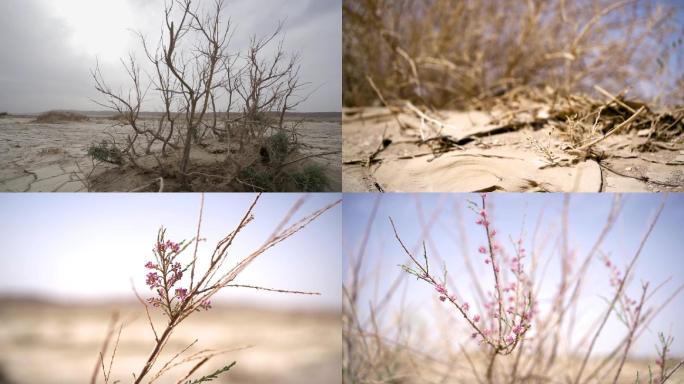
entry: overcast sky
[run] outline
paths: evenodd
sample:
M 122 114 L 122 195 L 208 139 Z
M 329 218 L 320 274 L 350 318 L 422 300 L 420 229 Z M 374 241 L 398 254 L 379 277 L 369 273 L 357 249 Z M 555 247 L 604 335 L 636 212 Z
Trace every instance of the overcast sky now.
M 176 242 L 195 237 L 200 194 L 26 194 L 0 194 L 0 245 L 0 295 L 25 295 L 70 300 L 134 299 L 130 284 L 132 279 L 141 294 L 149 295 L 149 290 L 145 285 L 145 263 L 153 258 L 152 251 L 160 225 L 167 228 L 167 238 Z M 236 283 L 284 289 L 321 292 L 320 297 L 266 292 L 247 289 L 225 289 L 219 293 L 215 301 L 263 306 L 339 309 L 341 305 L 341 248 L 336 245 L 341 243 L 341 209 L 339 204 L 302 230 L 261 255 L 237 278 Z M 206 194 L 201 237 L 208 239 L 199 246 L 198 261 L 207 260 L 218 241 L 233 230 L 254 198 L 254 194 L 214 194 Z M 263 194 L 254 212 L 255 219 L 236 239 L 225 267 L 232 265 L 259 247 L 273 231 L 288 210 L 302 194 Z M 341 194 L 311 194 L 295 220 L 341 198 Z
M 154 41 L 159 32 L 162 20 L 163 0 L 1 0 L 0 6 L 0 110 L 17 113 L 38 112 L 54 109 L 102 110 L 90 100 L 97 98 L 89 72 L 99 58 L 105 78 L 115 87 L 122 85 L 125 78 L 119 59 L 132 52 L 142 58 L 138 42 L 131 30 L 139 31 Z M 341 104 L 341 0 L 227 0 L 227 11 L 235 30 L 231 51 L 243 50 L 251 35 L 263 36 L 271 33 L 280 21 L 285 21 L 285 49 L 289 52 L 299 52 L 302 58 L 301 80 L 311 83 L 310 90 L 319 88 L 298 110 L 303 111 L 340 111 Z M 155 109 L 155 105 L 151 100 L 146 109 Z
M 464 244 L 475 261 L 475 267 L 486 282 L 491 270 L 477 256 L 477 247 L 485 242 L 482 227 L 475 224 L 474 213 L 466 208 L 468 200 L 479 202 L 479 194 L 420 194 L 383 194 L 368 244 L 364 268 L 369 280 L 359 300 L 362 311 L 366 311 L 368 300 L 382 297 L 401 270 L 398 266 L 407 260 L 394 236 L 387 216 L 392 217 L 403 240 L 409 248 L 419 244 L 422 232 L 417 207 L 420 202 L 426 222 L 436 211 L 438 218 L 431 231 L 431 240 L 427 245 L 429 255 L 434 258 L 430 268 L 442 271 L 437 255 L 444 259 L 459 296 L 473 303 L 472 281 L 463 266 L 461 248 Z M 504 246 L 510 250 L 511 239 L 517 239 L 525 222 L 524 248 L 531 249 L 531 241 L 540 213 L 544 211 L 539 234 L 549 234 L 549 245 L 541 257 L 545 260 L 551 259 L 538 298 L 542 312 L 550 308 L 550 293 L 556 291 L 559 280 L 558 237 L 563 194 L 505 194 L 490 194 L 492 221 Z M 667 279 L 672 279 L 652 297 L 649 307 L 656 307 L 684 283 L 684 273 L 682 225 L 684 221 L 684 194 L 671 194 L 664 210 L 635 267 L 633 281 L 626 291 L 631 298 L 639 297 L 641 281 L 649 281 L 651 290 Z M 661 201 L 663 194 L 645 193 L 624 195 L 624 208 L 613 229 L 604 242 L 603 250 L 623 269 L 632 258 L 652 214 Z M 581 261 L 595 241 L 604 224 L 611 205 L 612 194 L 574 194 L 570 202 L 569 243 Z M 659 314 L 631 350 L 638 355 L 654 355 L 658 332 L 670 332 L 674 338 L 672 353 L 684 356 L 684 326 L 681 320 L 684 306 L 684 294 L 680 294 Z M 605 297 L 610 297 L 613 291 L 609 284 L 609 272 L 600 260 L 595 260 L 584 277 L 585 286 L 579 306 L 577 337 L 593 325 L 593 320 L 606 309 Z M 366 230 L 366 224 L 377 194 L 346 194 L 343 208 L 344 276 L 348 273 L 349 255 L 356 253 Z M 431 323 L 439 309 L 448 307 L 440 304 L 433 289 L 414 278 L 406 278 L 395 294 L 394 309 L 400 308 L 400 296 L 406 295 L 406 307 L 417 328 Z M 626 334 L 626 327 L 613 315 L 598 340 L 597 352 L 604 353 Z M 464 220 L 468 244 L 458 234 L 455 206 L 459 206 Z M 462 325 L 462 320 L 453 315 L 454 328 Z M 387 315 L 389 322 L 395 318 Z M 426 340 L 425 345 L 435 345 Z M 433 340 L 440 340 L 437 334 Z

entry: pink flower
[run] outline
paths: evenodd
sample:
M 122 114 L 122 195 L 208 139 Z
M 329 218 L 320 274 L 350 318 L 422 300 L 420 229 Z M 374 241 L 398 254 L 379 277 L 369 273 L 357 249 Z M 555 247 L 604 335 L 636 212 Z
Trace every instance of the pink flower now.
M 473 319 L 474 322 L 478 322 L 480 319 L 480 315 L 478 314 L 476 314 Z
M 442 285 L 441 284 L 437 284 L 435 287 L 436 291 L 444 296 L 447 292 L 446 288 Z
M 497 233 L 498 232 L 494 229 L 493 228 L 490 232 L 490 234 L 492 237 L 496 235 Z
M 181 301 L 184 301 L 187 297 L 187 289 L 183 288 L 178 288 L 175 290 L 175 294 L 177 298 Z
M 484 260 L 485 264 L 489 264 L 490 262 L 490 258 L 487 258 Z
M 157 298 L 150 298 L 146 300 L 148 301 L 147 302 L 151 304 L 152 306 L 157 307 L 161 306 L 161 299 Z
M 478 252 L 484 254 L 487 252 L 486 248 L 484 246 L 481 246 L 478 248 Z
M 513 343 L 514 339 L 515 340 L 513 336 L 511 335 L 510 335 L 505 338 L 505 342 L 509 344 Z
M 148 273 L 146 277 L 147 277 L 146 283 L 150 288 L 154 288 L 158 286 L 159 286 L 160 280 L 161 279 L 159 275 L 155 272 L 151 272 L 149 273 Z
M 166 248 L 170 249 L 172 252 L 177 253 L 178 253 L 180 249 L 180 245 L 169 240 L 167 240 L 165 244 L 164 244 Z
M 145 265 L 145 267 L 149 269 L 153 269 L 157 268 L 157 265 L 150 261 L 148 261 Z
M 171 285 L 172 286 L 182 278 L 183 274 L 180 263 L 177 262 L 173 264 L 171 271 L 171 275 L 168 280 L 170 286 Z
M 212 309 L 210 300 L 204 300 L 200 303 L 199 307 L 205 310 L 209 310 L 211 307 Z
M 462 306 L 463 309 L 466 313 L 469 309 L 469 304 L 466 302 L 464 302 Z
M 447 299 L 446 298 L 445 296 L 439 296 L 439 300 L 443 302 Z
M 471 337 L 474 339 L 477 337 L 477 333 L 472 333 Z
M 512 329 L 512 332 L 518 335 L 522 333 L 524 329 L 521 325 L 518 325 Z

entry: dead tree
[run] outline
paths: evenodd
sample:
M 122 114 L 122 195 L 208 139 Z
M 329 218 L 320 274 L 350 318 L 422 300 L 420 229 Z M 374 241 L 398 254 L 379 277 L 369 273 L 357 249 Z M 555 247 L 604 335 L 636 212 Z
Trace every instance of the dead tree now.
M 264 58 L 264 52 L 273 41 L 282 34 L 282 22 L 272 34 L 260 39 L 253 35 L 245 59 L 241 77 L 235 89 L 244 104 L 244 117 L 249 128 L 250 137 L 261 140 L 267 128 L 272 128 L 270 124 L 264 122 L 267 118 L 266 114 L 270 112 L 278 112 L 280 107 L 287 106 L 287 100 L 299 87 L 299 55 L 293 55 L 288 58 L 283 50 L 283 39 L 279 40 L 275 53 L 271 58 Z
M 232 31 L 230 20 L 222 21 L 226 0 L 213 0 L 208 9 L 193 5 L 193 0 L 167 0 L 164 9 L 164 19 L 160 37 L 155 46 L 138 33 L 145 55 L 152 69 L 148 75 L 148 86 L 142 86 L 140 66 L 132 56 L 123 64 L 132 84 L 128 92 L 116 92 L 104 81 L 99 65 L 91 72 L 98 90 L 106 99 L 98 104 L 118 112 L 126 125 L 130 125 L 134 131 L 128 136 L 128 144 L 123 150 L 134 165 L 140 149 L 149 155 L 155 142 L 160 145 L 162 156 L 166 157 L 169 150 L 175 152 L 178 159 L 176 173 L 184 186 L 188 186 L 191 147 L 209 133 L 221 139 L 239 135 L 241 151 L 245 140 L 258 144 L 269 128 L 283 129 L 284 115 L 304 100 L 297 95 L 304 85 L 299 79 L 299 55 L 288 56 L 284 51 L 282 38 L 278 43 L 275 53 L 271 56 L 266 53 L 267 47 L 282 34 L 282 22 L 271 35 L 258 39 L 252 36 L 248 50 L 244 54 L 228 52 Z M 162 116 L 153 124 L 141 123 L 140 114 L 143 102 L 148 92 L 155 94 L 163 107 Z M 269 119 L 270 113 L 278 113 L 278 120 Z M 235 107 L 242 113 L 233 113 Z M 145 142 L 137 143 L 143 137 Z

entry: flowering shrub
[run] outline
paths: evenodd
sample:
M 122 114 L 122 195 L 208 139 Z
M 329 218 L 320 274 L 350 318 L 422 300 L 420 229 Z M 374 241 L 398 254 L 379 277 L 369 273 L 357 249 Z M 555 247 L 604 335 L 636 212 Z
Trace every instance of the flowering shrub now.
M 670 279 L 657 285 L 642 281 L 640 288 L 632 284 L 635 279 L 635 265 L 665 206 L 665 199 L 657 208 L 633 254 L 624 256 L 621 262 L 612 261 L 603 250 L 604 241 L 616 223 L 622 209 L 622 198 L 616 195 L 605 219 L 605 224 L 596 231 L 585 252 L 570 241 L 570 195 L 563 196 L 561 214 L 557 216 L 560 227 L 550 225 L 543 231 L 542 213 L 528 245 L 522 230 L 519 236 L 503 237 L 491 212 L 491 195 L 485 194 L 468 204 L 474 215 L 464 220 L 456 203 L 454 208 L 463 262 L 456 281 L 446 268 L 447 261 L 439 255 L 435 235 L 431 233 L 434 223 L 440 223 L 448 197 L 440 195 L 430 217 L 423 214 L 421 198 L 416 198 L 417 214 L 414 222 L 421 225 L 422 253 L 409 251 L 400 234 L 401 226 L 390 218 L 393 235 L 402 250 L 400 270 L 394 280 L 386 281 L 381 258 L 377 266 L 364 268 L 368 263 L 364 258 L 380 199 L 374 204 L 358 253 L 351 254 L 343 304 L 344 344 L 343 376 L 346 382 L 388 383 L 401 376 L 407 382 L 540 383 L 544 382 L 585 383 L 613 383 L 632 382 L 654 384 L 666 384 L 684 364 L 684 360 L 667 359 L 670 339 L 662 337 L 655 365 L 628 359 L 639 336 L 650 330 L 654 319 L 684 288 L 681 284 L 666 298 L 653 297 Z M 409 292 L 419 284 L 428 285 L 439 310 L 434 315 L 410 312 Z M 595 351 L 598 339 L 608 333 L 609 319 L 618 319 L 624 326 L 623 330 L 611 329 L 610 333 L 625 332 L 624 336 L 610 343 L 601 338 L 601 348 L 611 348 L 600 356 Z M 466 228 L 469 224 L 483 233 L 476 244 L 469 243 Z M 435 259 L 445 267 L 434 269 Z M 427 242 L 435 253 L 428 256 Z M 419 283 L 408 282 L 405 277 L 415 278 Z M 598 274 L 588 268 L 596 264 Z M 558 274 L 549 278 L 555 269 Z
M 485 313 L 479 314 L 470 314 L 470 305 L 467 301 L 459 300 L 455 295 L 450 293 L 447 287 L 447 270 L 443 270 L 443 278 L 434 277 L 429 268 L 429 259 L 423 243 L 423 262 L 412 255 L 403 243 L 391 218 L 390 219 L 396 238 L 413 263 L 409 265 L 405 264 L 400 266 L 404 271 L 433 286 L 438 295 L 439 300 L 453 305 L 472 329 L 471 337 L 490 347 L 492 352 L 486 375 L 491 380 L 496 355 L 507 355 L 513 352 L 532 325 L 534 306 L 530 281 L 523 270 L 523 260 L 525 256 L 525 250 L 522 245 L 522 239 L 517 240 L 512 259 L 507 257 L 496 237 L 497 232 L 494 228 L 487 211 L 487 194 L 481 194 L 481 205 L 472 202 L 470 207 L 477 215 L 475 224 L 482 227 L 487 239 L 487 243 L 478 247 L 478 253 L 484 256 L 484 263 L 491 267 L 494 285 L 488 293 L 488 299 L 484 304 Z M 502 266 L 510 270 L 510 274 L 502 274 Z M 511 276 L 511 281 L 506 280 L 506 276 Z
M 145 307 L 148 321 L 155 339 L 155 345 L 143 367 L 138 374 L 134 374 L 135 383 L 140 383 L 146 377 L 152 376 L 152 382 L 169 371 L 173 367 L 186 363 L 194 363 L 188 374 L 177 382 L 194 384 L 212 380 L 233 366 L 235 361 L 210 374 L 193 381 L 187 379 L 212 358 L 229 351 L 216 351 L 205 349 L 185 357 L 181 357 L 194 343 L 188 346 L 152 373 L 161 353 L 176 327 L 194 312 L 210 310 L 211 306 L 211 297 L 221 290 L 228 287 L 240 287 L 287 293 L 316 295 L 319 293 L 267 288 L 259 286 L 235 284 L 233 282 L 243 270 L 264 252 L 298 232 L 327 211 L 338 204 L 339 200 L 325 206 L 289 224 L 303 203 L 304 198 L 299 199 L 285 216 L 276 229 L 261 246 L 229 268 L 222 268 L 227 258 L 228 251 L 239 233 L 254 219 L 253 211 L 262 194 L 258 193 L 235 229 L 218 242 L 211 255 L 206 269 L 200 270 L 197 265 L 203 205 L 203 195 L 196 236 L 188 241 L 175 242 L 166 238 L 166 230 L 162 227 L 159 231 L 152 251 L 154 259 L 145 262 L 144 267 L 147 271 L 145 283 L 153 293 L 152 297 L 144 300 L 136 293 L 139 300 Z M 101 366 L 105 383 L 111 381 L 110 372 L 118 342 L 117 338 L 108 371 L 104 366 L 104 355 L 113 332 L 110 330 L 90 383 L 96 383 L 98 372 Z M 149 313 L 148 305 L 162 310 L 167 319 L 163 330 L 156 330 Z M 192 247 L 192 254 L 188 251 Z
M 490 265 L 495 283 L 492 291 L 489 292 L 489 300 L 483 304 L 487 312 L 480 314 L 469 314 L 470 304 L 459 299 L 446 288 L 446 269 L 443 278 L 436 277 L 430 272 L 428 257 L 423 245 L 423 262 L 420 261 L 410 253 L 401 240 L 392 221 L 391 222 L 397 238 L 405 252 L 411 258 L 412 264 L 401 266 L 404 271 L 433 286 L 441 302 L 450 302 L 473 329 L 472 338 L 477 339 L 483 344 L 491 346 L 496 354 L 510 354 L 530 328 L 533 315 L 533 304 L 529 281 L 523 269 L 523 261 L 525 254 L 521 238 L 517 241 L 514 258 L 506 258 L 501 246 L 495 237 L 497 233 L 493 227 L 486 210 L 486 195 L 482 194 L 480 207 L 473 202 L 471 208 L 477 212 L 476 224 L 482 226 L 487 238 L 487 244 L 479 246 L 478 252 L 484 255 L 484 262 Z M 507 282 L 501 270 L 502 264 L 509 268 L 513 281 Z

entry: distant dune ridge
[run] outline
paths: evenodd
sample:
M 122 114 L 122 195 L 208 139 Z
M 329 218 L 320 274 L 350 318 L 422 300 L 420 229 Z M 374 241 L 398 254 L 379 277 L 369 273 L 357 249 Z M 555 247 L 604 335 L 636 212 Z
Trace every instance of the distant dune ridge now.
M 35 119 L 35 123 L 56 123 L 79 122 L 88 121 L 89 119 L 87 116 L 81 113 L 69 111 L 63 111 L 55 110 L 53 111 L 49 111 L 42 113 Z

